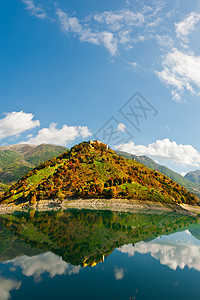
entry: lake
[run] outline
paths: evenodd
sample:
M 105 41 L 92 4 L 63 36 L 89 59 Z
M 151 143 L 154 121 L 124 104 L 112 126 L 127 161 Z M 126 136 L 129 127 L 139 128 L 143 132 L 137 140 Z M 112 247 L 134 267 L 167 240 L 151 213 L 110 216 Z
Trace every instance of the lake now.
M 121 212 L 70 209 L 65 211 L 45 212 L 40 212 L 32 210 L 28 212 L 19 212 L 0 216 L 0 300 L 15 299 L 35 299 L 93 299 L 125 300 L 136 299 L 200 299 L 200 217 L 183 215 L 177 213 L 155 212 L 150 211 L 130 213 Z

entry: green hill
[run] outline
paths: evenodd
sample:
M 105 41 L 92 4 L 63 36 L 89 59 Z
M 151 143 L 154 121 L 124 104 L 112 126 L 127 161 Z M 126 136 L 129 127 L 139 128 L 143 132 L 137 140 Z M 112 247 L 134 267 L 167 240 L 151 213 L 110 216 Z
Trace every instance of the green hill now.
M 50 160 L 40 165 L 31 171 L 9 189 L 4 195 L 2 199 L 2 203 L 16 203 L 29 201 L 34 203 L 40 200 L 47 199 L 84 198 L 123 198 L 156 201 L 175 204 L 184 203 L 193 204 L 197 202 L 198 198 L 186 189 L 156 170 L 152 170 L 140 163 L 132 159 L 127 159 L 116 154 L 113 150 L 107 149 L 103 143 L 95 142 L 84 142 L 71 148 L 71 150 L 62 154 L 56 158 Z
M 150 158 L 146 156 L 140 156 L 132 155 L 128 153 L 120 151 L 116 151 L 117 154 L 129 159 L 132 159 L 137 161 L 152 169 L 159 171 L 176 182 L 182 186 L 186 187 L 190 192 L 196 194 L 199 198 L 200 196 L 200 170 L 199 173 L 199 180 L 192 180 L 192 176 L 188 175 L 196 172 L 190 172 L 184 177 L 168 168 L 164 166 L 158 164 Z
M 187 173 L 184 177 L 186 179 L 191 181 L 195 184 L 200 185 L 200 170 L 195 170 L 197 171 L 192 171 Z
M 38 146 L 25 144 L 19 144 L 15 145 L 0 147 L 0 191 L 5 190 L 8 185 L 19 180 L 20 178 L 39 164 L 47 160 L 59 155 L 64 152 L 68 150 L 67 148 L 59 146 L 44 144 Z

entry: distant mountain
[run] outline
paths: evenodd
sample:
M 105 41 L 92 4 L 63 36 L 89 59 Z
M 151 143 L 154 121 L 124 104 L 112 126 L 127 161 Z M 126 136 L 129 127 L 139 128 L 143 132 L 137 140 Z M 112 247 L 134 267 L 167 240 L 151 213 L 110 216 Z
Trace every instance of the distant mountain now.
M 18 144 L 16 145 L 12 145 L 8 146 L 0 147 L 0 191 L 5 190 L 7 185 L 17 181 L 24 175 L 29 171 L 39 164 L 54 157 L 59 155 L 68 150 L 67 148 L 60 146 L 51 145 L 47 144 L 42 144 L 38 146 L 34 145 L 22 144 Z
M 57 157 L 43 163 L 28 173 L 17 183 L 10 187 L 9 191 L 5 193 L 2 199 L 2 203 L 10 203 L 29 202 L 33 204 L 40 200 L 51 199 L 82 198 L 110 198 L 133 199 L 155 201 L 166 203 L 179 204 L 184 203 L 193 204 L 199 201 L 197 197 L 171 179 L 159 172 L 148 168 L 144 165 L 134 160 L 127 159 L 118 155 L 112 150 L 107 148 L 105 144 L 96 141 L 94 142 L 84 142 L 71 148 L 70 151 L 64 153 Z
M 150 158 L 146 156 L 138 156 L 134 155 L 121 151 L 116 151 L 117 154 L 129 159 L 132 159 L 139 162 L 152 169 L 160 171 L 162 173 L 176 182 L 182 186 L 186 187 L 190 192 L 195 193 L 199 198 L 200 196 L 200 170 L 198 171 L 188 173 L 185 177 L 184 177 L 168 168 L 164 166 L 158 164 Z M 195 177 L 193 176 L 186 176 L 191 173 L 195 173 L 196 178 L 197 177 L 197 173 L 195 172 L 199 172 L 199 179 L 195 181 L 195 180 L 190 179 Z
M 185 178 L 191 181 L 196 184 L 199 184 L 200 186 L 200 170 L 195 170 L 197 171 L 192 171 L 187 173 L 185 176 Z

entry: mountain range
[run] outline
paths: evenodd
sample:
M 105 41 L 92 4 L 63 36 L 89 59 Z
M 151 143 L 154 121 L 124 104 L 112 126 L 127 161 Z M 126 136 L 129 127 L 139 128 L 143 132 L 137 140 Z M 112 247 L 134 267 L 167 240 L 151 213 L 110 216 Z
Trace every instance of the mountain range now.
M 63 153 L 70 150 L 65 147 L 47 144 L 42 144 L 38 146 L 34 145 L 24 144 L 18 144 L 16 145 L 4 146 L 0 147 L 0 192 L 4 192 L 8 189 L 9 185 L 13 184 L 19 180 L 28 172 L 34 168 L 41 163 L 58 156 Z M 200 170 L 194 171 L 187 173 L 184 177 L 168 168 L 165 166 L 160 165 L 147 156 L 138 156 L 130 154 L 125 152 L 119 151 L 115 151 L 116 154 L 139 162 L 151 169 L 156 170 L 160 172 L 173 180 L 182 186 L 186 187 L 188 191 L 195 194 L 200 198 Z
M 192 171 L 187 173 L 185 176 L 186 179 L 189 180 L 195 184 L 200 185 L 200 170 L 195 170 L 197 171 Z
M 43 162 L 54 157 L 59 155 L 64 152 L 69 150 L 67 148 L 60 146 L 44 144 L 38 145 L 40 146 L 25 144 L 18 144 L 16 145 L 6 146 L 0 147 L 0 191 L 6 189 L 8 184 L 9 185 L 21 179 L 21 177 L 38 165 Z
M 116 151 L 117 154 L 129 159 L 132 159 L 141 163 L 150 168 L 158 171 L 162 173 L 176 182 L 182 186 L 186 187 L 190 192 L 196 194 L 199 198 L 200 196 L 200 171 L 195 171 L 187 173 L 184 177 L 178 173 L 177 173 L 170 169 L 165 166 L 160 165 L 158 164 L 150 158 L 146 156 L 138 156 L 134 155 L 124 152 L 120 151 Z
M 29 202 L 33 204 L 40 200 L 51 199 L 58 199 L 63 200 L 67 198 L 126 198 L 131 199 L 156 201 L 166 203 L 179 204 L 183 203 L 194 204 L 199 201 L 197 197 L 189 192 L 186 188 L 180 185 L 157 170 L 153 170 L 133 159 L 128 159 L 118 155 L 104 144 L 97 141 L 93 141 L 81 143 L 73 147 L 56 158 L 49 160 L 30 171 L 25 175 L 5 193 L 2 199 L 2 203 L 10 203 Z

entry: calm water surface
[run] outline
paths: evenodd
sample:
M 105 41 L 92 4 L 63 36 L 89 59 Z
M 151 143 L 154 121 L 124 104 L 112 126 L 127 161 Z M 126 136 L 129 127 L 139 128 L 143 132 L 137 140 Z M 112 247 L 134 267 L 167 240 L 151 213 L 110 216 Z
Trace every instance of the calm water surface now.
M 75 210 L 53 212 L 37 212 L 33 211 L 0 216 L 0 300 L 17 299 L 107 299 L 112 300 L 128 299 L 200 299 L 200 218 L 168 213 L 120 213 L 105 211 Z

